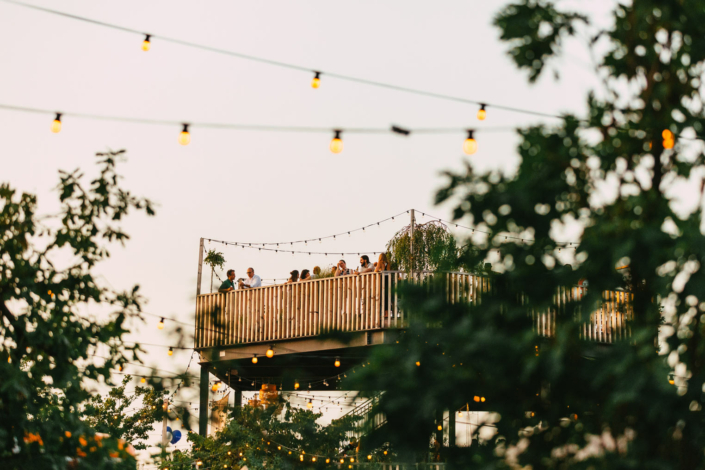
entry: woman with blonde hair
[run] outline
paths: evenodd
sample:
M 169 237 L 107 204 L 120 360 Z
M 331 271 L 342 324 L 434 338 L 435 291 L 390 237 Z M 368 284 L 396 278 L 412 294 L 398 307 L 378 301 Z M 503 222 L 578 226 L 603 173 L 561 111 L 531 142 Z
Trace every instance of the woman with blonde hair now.
M 386 253 L 380 253 L 377 264 L 376 262 L 375 264 L 375 268 L 374 272 L 390 271 L 390 266 Z

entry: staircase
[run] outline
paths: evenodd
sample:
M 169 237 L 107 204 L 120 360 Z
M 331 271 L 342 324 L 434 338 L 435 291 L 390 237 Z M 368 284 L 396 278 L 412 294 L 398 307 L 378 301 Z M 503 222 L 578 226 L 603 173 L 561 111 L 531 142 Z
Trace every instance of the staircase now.
M 367 432 L 377 429 L 386 423 L 386 418 L 384 414 L 373 411 L 374 407 L 378 404 L 383 392 L 379 392 L 364 402 L 358 405 L 343 416 L 352 416 L 361 417 L 354 431 L 351 431 L 348 436 L 350 439 L 354 438 L 359 441 L 362 436 Z

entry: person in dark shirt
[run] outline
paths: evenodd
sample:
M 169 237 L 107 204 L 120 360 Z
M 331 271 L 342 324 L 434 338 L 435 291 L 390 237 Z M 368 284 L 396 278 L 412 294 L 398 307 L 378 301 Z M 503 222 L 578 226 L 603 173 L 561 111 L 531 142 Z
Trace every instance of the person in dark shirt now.
M 223 293 L 233 291 L 235 288 L 234 282 L 235 276 L 235 270 L 231 269 L 227 271 L 227 278 L 221 285 L 218 292 Z

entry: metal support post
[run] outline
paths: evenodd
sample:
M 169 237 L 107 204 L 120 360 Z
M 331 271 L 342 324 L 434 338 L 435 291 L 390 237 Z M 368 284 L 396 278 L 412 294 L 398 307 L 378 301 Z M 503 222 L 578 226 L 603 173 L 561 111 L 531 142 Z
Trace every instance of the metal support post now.
M 207 436 L 209 401 L 209 372 L 207 364 L 201 364 L 200 384 L 199 386 L 200 390 L 199 413 L 199 434 L 203 437 Z
M 414 244 L 415 222 L 415 210 L 411 208 L 410 213 L 410 271 L 412 283 L 414 276 Z
M 456 411 L 449 410 L 449 424 L 448 428 L 449 436 L 449 447 L 455 447 L 456 443 Z

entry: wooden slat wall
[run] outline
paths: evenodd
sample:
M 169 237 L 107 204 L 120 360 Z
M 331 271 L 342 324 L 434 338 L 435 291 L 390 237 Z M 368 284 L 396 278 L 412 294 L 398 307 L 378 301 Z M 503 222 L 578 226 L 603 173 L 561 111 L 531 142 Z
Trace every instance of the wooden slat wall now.
M 357 331 L 403 327 L 406 322 L 405 314 L 400 308 L 396 285 L 408 278 L 406 272 L 389 271 L 380 273 L 346 276 L 222 293 L 199 295 L 196 301 L 196 323 L 195 348 L 201 348 L 314 336 L 330 330 Z M 590 320 L 583 325 L 580 337 L 592 341 L 609 343 L 629 336 L 630 332 L 624 322 L 632 316 L 630 292 L 610 291 L 603 293 L 602 307 L 590 315 Z M 481 304 L 483 293 L 489 291 L 491 284 L 489 278 L 463 273 L 444 273 L 444 280 L 447 300 L 451 303 L 469 302 L 475 305 Z M 537 333 L 543 336 L 554 336 L 557 315 L 572 314 L 566 309 L 585 295 L 585 289 L 580 287 L 566 288 L 562 287 L 556 290 L 553 307 L 543 312 L 529 311 Z M 430 273 L 415 273 L 413 281 L 431 288 Z

